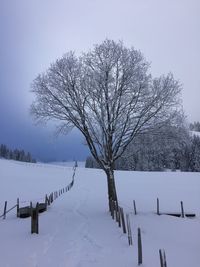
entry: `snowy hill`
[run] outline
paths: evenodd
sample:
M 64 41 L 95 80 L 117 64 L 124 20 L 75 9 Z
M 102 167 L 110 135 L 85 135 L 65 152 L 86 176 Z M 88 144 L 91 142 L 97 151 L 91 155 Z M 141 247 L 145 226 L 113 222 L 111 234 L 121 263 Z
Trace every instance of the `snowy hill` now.
M 56 162 L 51 162 L 48 164 L 61 166 L 68 167 L 73 167 L 75 163 L 75 161 L 65 161 L 61 162 L 55 161 Z M 78 167 L 83 167 L 84 169 L 85 165 L 85 161 L 78 161 L 77 163 Z
M 1 261 L 0 266 L 19 267 L 56 267 L 108 267 L 112 266 L 119 267 L 137 267 L 137 228 L 141 227 L 143 250 L 143 267 L 160 267 L 158 250 L 164 248 L 166 253 L 168 266 L 173 267 L 200 267 L 200 256 L 199 252 L 200 244 L 200 204 L 200 173 L 192 173 L 170 172 L 163 173 L 155 172 L 136 172 L 116 171 L 116 181 L 119 201 L 125 212 L 130 214 L 133 239 L 133 246 L 128 246 L 127 237 L 112 219 L 108 211 L 106 178 L 102 170 L 79 168 L 75 177 L 75 183 L 72 189 L 55 200 L 45 213 L 39 215 L 39 235 L 30 233 L 30 218 L 24 219 L 16 218 L 16 210 L 11 211 L 5 220 L 0 219 L 0 256 Z M 71 182 L 72 167 L 59 166 L 46 164 L 30 164 L 4 160 L 0 160 L 0 214 L 3 213 L 4 200 L 8 200 L 8 208 L 13 206 L 19 196 L 21 206 L 27 205 L 30 200 L 38 201 L 44 198 L 45 194 L 59 189 Z M 195 219 L 179 218 L 164 215 L 160 216 L 155 214 L 157 196 L 160 200 L 160 210 L 164 212 L 175 212 L 180 211 L 180 200 L 184 202 L 185 211 L 194 212 L 198 215 Z M 132 200 L 136 200 L 138 215 L 134 215 Z

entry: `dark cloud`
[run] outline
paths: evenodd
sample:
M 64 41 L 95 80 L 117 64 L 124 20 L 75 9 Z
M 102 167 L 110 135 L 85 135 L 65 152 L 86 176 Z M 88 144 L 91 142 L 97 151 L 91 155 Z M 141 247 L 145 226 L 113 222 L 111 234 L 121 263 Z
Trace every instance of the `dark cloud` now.
M 132 45 L 141 50 L 148 60 L 152 62 L 151 68 L 153 75 L 159 75 L 172 71 L 183 84 L 183 104 L 190 121 L 200 120 L 200 113 L 199 102 L 200 94 L 199 83 L 200 55 L 199 51 L 200 43 L 199 29 L 200 25 L 199 13 L 200 9 L 200 0 L 147 0 L 100 0 L 72 1 L 60 0 L 56 1 L 50 0 L 20 0 L 16 1 L 8 0 L 1 0 L 0 9 L 0 34 L 1 38 L 0 49 L 0 143 L 4 142 L 8 145 L 25 148 L 41 159 L 53 159 L 72 158 L 76 155 L 83 159 L 88 152 L 82 144 L 80 135 L 74 134 L 54 140 L 52 136 L 52 130 L 32 126 L 32 119 L 29 114 L 29 107 L 34 97 L 30 92 L 30 85 L 37 74 L 45 70 L 49 64 L 68 50 L 74 50 L 78 52 L 87 50 L 97 43 L 108 37 L 117 40 L 122 39 L 127 46 Z

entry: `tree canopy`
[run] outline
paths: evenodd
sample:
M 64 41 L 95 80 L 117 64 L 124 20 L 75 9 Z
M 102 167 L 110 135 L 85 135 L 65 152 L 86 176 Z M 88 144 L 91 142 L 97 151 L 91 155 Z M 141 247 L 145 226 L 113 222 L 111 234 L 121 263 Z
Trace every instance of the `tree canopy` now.
M 154 127 L 160 127 L 168 121 L 172 120 L 177 111 L 180 98 L 179 94 L 181 87 L 178 81 L 176 81 L 171 73 L 165 76 L 154 78 L 149 74 L 149 64 L 145 59 L 141 52 L 133 48 L 128 48 L 120 41 L 106 40 L 99 44 L 95 45 L 92 50 L 79 56 L 72 52 L 67 53 L 50 66 L 48 70 L 37 77 L 32 84 L 32 91 L 36 94 L 36 99 L 31 108 L 32 112 L 36 119 L 46 121 L 52 119 L 58 120 L 59 124 L 60 130 L 64 132 L 70 128 L 75 127 L 81 131 L 92 154 L 95 159 L 113 183 L 113 177 L 114 163 L 124 152 L 132 140 L 139 134 L 149 131 Z

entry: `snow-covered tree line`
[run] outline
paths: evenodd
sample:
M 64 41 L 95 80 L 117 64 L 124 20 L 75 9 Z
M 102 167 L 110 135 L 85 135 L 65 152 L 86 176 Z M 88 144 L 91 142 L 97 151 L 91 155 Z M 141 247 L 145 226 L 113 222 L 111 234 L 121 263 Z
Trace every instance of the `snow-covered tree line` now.
M 195 131 L 200 132 L 200 122 L 193 122 L 195 123 L 190 123 L 190 129 L 191 131 Z
M 159 129 L 159 132 L 155 131 L 150 133 L 137 136 L 133 142 L 129 145 L 123 156 L 118 159 L 115 164 L 115 169 L 126 170 L 149 171 L 163 171 L 167 169 L 173 170 L 190 171 L 195 172 L 200 172 L 200 137 L 197 135 L 192 135 L 186 127 L 182 126 L 175 126 L 166 125 L 163 129 Z M 86 161 L 86 168 L 99 168 L 97 163 L 90 155 Z
M 0 157 L 7 159 L 18 160 L 16 161 L 30 162 L 35 163 L 36 161 L 36 160 L 32 158 L 31 154 L 29 152 L 27 153 L 23 150 L 15 149 L 13 150 L 8 148 L 6 145 L 2 144 L 0 146 Z

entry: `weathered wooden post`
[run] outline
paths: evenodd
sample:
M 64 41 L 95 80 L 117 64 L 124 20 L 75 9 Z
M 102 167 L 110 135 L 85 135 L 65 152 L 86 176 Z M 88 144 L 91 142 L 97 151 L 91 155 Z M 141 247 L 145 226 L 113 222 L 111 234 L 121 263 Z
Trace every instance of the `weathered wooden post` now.
M 112 210 L 111 208 L 112 213 L 111 214 L 113 220 L 114 218 L 114 211 L 115 207 L 114 206 L 114 202 L 111 198 L 111 202 Z
M 183 201 L 181 201 L 181 217 L 184 218 L 185 216 L 183 204 Z
M 118 225 L 121 229 L 121 217 L 120 206 L 118 206 Z
M 134 212 L 135 216 L 137 214 L 136 205 L 135 199 L 134 201 L 133 199 Z
M 74 168 L 77 168 L 78 166 L 78 162 L 76 160 L 75 163 Z
M 162 251 L 163 250 L 159 249 L 159 253 L 160 261 L 160 266 L 163 267 L 164 267 L 163 260 Z
M 133 244 L 132 241 L 132 235 L 130 223 L 129 214 L 126 214 L 127 229 L 128 233 L 128 240 L 129 246 Z
M 19 217 L 19 198 L 17 198 L 17 217 Z
M 35 208 L 32 207 L 32 202 L 30 206 L 31 208 L 31 234 L 35 233 L 38 234 L 39 232 L 39 221 L 38 223 L 39 219 L 38 221 L 39 216 L 38 215 L 38 211 L 39 203 L 37 203 Z
M 160 266 L 163 267 L 167 267 L 167 264 L 165 252 L 163 249 L 163 252 L 160 248 L 159 250 L 160 262 Z
M 159 198 L 157 198 L 157 215 L 160 215 L 159 206 Z
M 112 203 L 112 218 L 114 221 L 115 216 L 114 218 L 115 214 L 115 203 L 113 199 L 111 203 Z
M 117 223 L 119 221 L 118 208 L 118 203 L 119 202 L 115 201 L 115 219 Z
M 123 208 L 121 206 L 120 211 L 121 215 L 122 225 L 123 233 L 126 234 L 126 228 L 124 216 Z
M 167 263 L 166 258 L 165 250 L 163 250 L 163 255 L 164 263 L 164 267 L 167 267 Z
M 142 244 L 141 235 L 141 231 L 139 227 L 138 230 L 138 265 L 142 264 Z
M 49 206 L 50 204 L 50 202 L 48 197 L 46 193 L 45 200 L 46 208 L 48 204 Z
M 4 208 L 3 219 L 6 219 L 6 215 L 7 205 L 7 201 L 5 201 Z
M 111 209 L 111 199 L 109 197 L 109 210 L 110 214 L 112 214 Z

